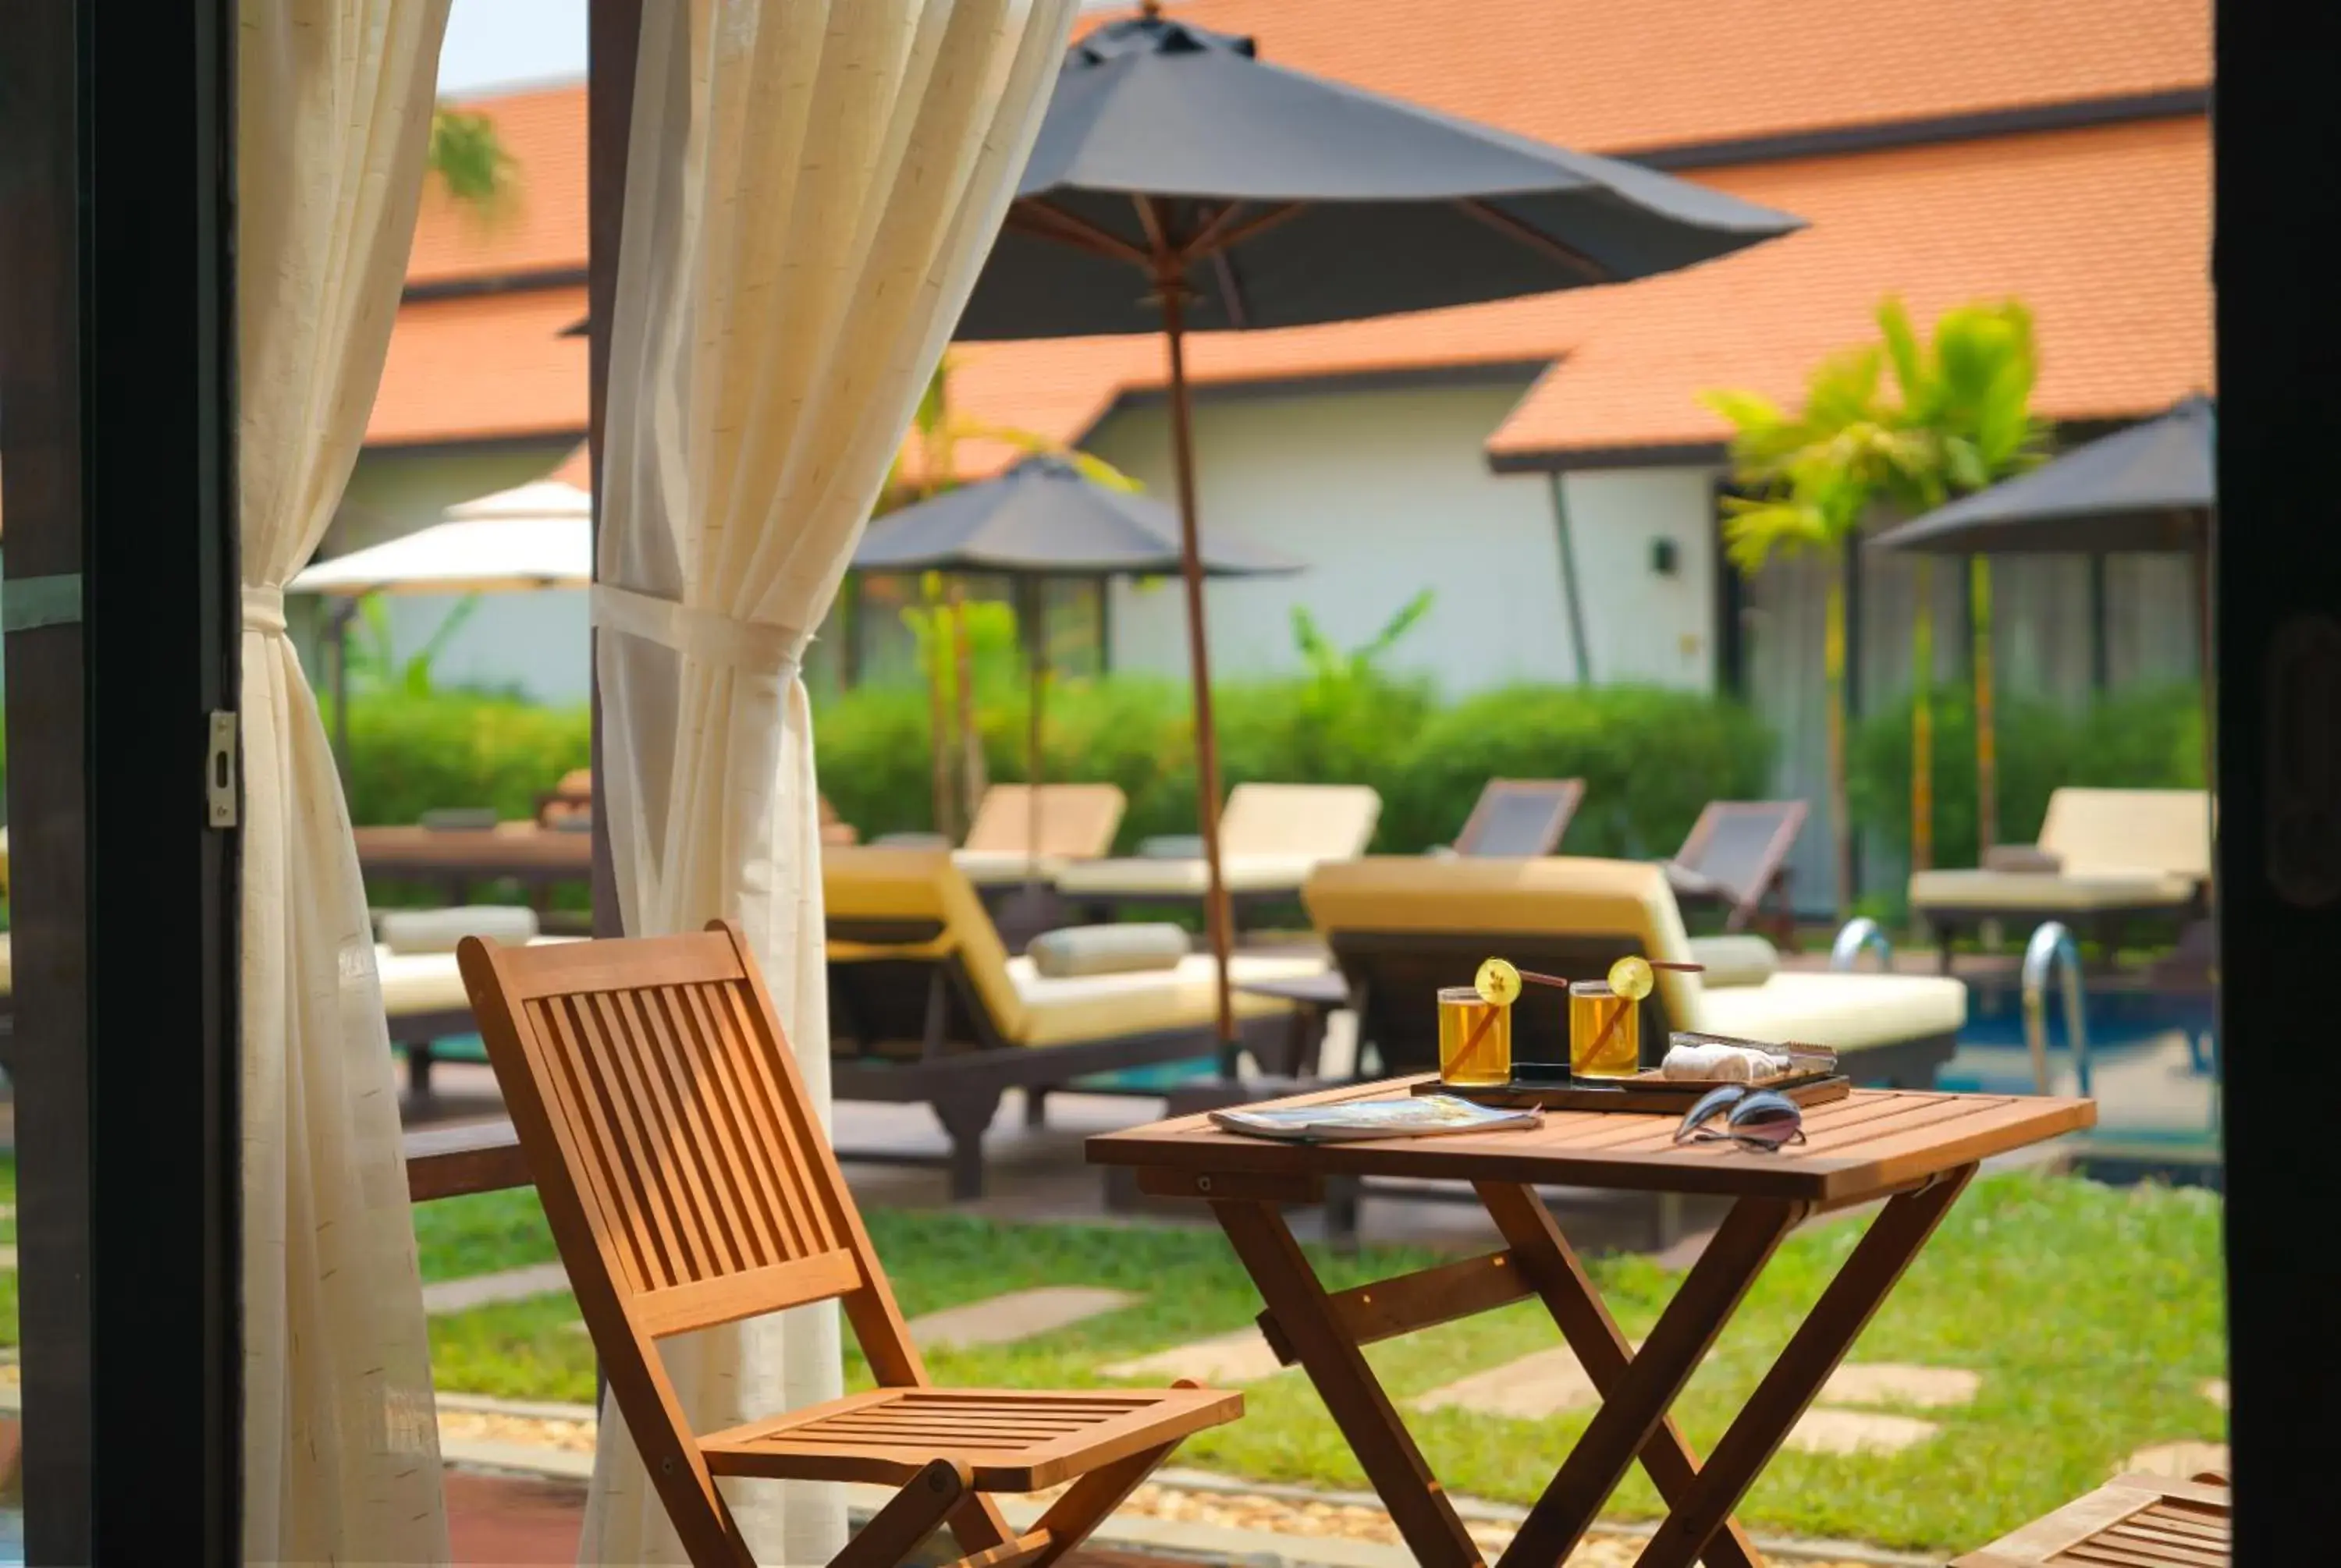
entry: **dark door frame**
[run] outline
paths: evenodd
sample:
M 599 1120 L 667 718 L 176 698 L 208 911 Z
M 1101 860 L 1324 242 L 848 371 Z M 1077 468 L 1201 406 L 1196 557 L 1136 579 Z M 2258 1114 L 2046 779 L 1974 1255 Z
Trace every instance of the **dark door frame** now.
M 235 555 L 233 78 L 237 32 L 231 0 L 186 0 L 100 30 L 91 0 L 22 0 L 0 25 L 0 434 L 5 440 L 15 1037 L 27 1561 L 37 1563 L 235 1562 L 240 1516 L 236 833 L 206 813 L 210 716 L 236 708 L 241 620 Z
M 2341 232 L 2341 102 L 2332 91 L 2331 62 L 2341 57 L 2341 14 L 2332 5 L 2293 6 L 2217 0 L 2214 122 L 2220 515 L 2214 529 L 2216 773 L 2220 796 L 2216 858 L 2225 1101 L 2226 1223 L 2236 1503 L 2235 1562 L 2246 1564 L 2325 1562 L 2333 1559 L 2330 1416 L 2341 1396 L 2341 1359 L 2329 1328 L 2341 1291 L 2341 1252 L 2331 1240 L 2341 1201 L 2341 1162 L 2330 1137 L 2307 1133 L 2300 1115 L 2299 1077 L 2333 1036 L 2333 1007 L 2324 981 L 2341 946 L 2341 540 L 2336 540 L 2330 454 L 2341 421 L 2341 306 L 2327 235 Z

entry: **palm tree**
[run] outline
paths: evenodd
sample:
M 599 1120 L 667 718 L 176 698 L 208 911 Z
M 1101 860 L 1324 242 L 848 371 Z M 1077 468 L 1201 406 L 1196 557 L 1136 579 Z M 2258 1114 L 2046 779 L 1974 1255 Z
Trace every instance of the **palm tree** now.
M 1891 444 L 1889 488 L 1908 514 L 1916 515 L 1999 481 L 2037 461 L 2047 431 L 2028 406 L 2038 367 L 2030 313 L 2016 300 L 1957 307 L 1938 319 L 1930 342 L 1921 342 L 1899 301 L 1888 298 L 1877 314 L 1901 402 L 1890 418 L 1902 438 Z M 1918 556 L 1913 629 L 1912 867 L 1923 870 L 1932 863 L 1932 624 L 1929 561 Z M 1988 561 L 1979 555 L 1969 559 L 1977 743 L 1978 842 L 1986 849 L 1997 840 L 1996 758 L 1992 724 L 1991 610 Z
M 1826 573 L 1824 650 L 1828 811 L 1835 852 L 1835 894 L 1840 914 L 1852 906 L 1851 829 L 1846 777 L 1847 636 L 1844 565 L 1846 550 L 1893 468 L 1893 450 L 1902 438 L 1878 406 L 1881 352 L 1874 346 L 1835 354 L 1811 374 L 1802 407 L 1792 415 L 1758 393 L 1711 391 L 1703 399 L 1734 426 L 1732 451 L 1736 481 L 1747 494 L 1725 499 L 1724 541 L 1730 558 L 1740 570 L 1753 574 L 1777 557 L 1817 557 Z

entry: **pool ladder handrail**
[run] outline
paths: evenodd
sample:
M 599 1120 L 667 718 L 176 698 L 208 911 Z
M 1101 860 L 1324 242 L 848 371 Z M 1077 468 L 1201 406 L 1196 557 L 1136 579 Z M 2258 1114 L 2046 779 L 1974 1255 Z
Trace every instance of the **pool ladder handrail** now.
M 1846 972 L 1854 970 L 1863 950 L 1874 948 L 1878 955 L 1880 970 L 1893 973 L 1894 959 L 1891 941 L 1878 922 L 1868 917 L 1858 917 L 1847 922 L 1839 930 L 1831 948 L 1829 967 L 1832 971 Z
M 2047 1054 L 2046 990 L 2052 972 L 2061 968 L 2062 993 L 2067 1036 L 2074 1054 L 2077 1092 L 2083 1098 L 2091 1096 L 2091 1061 L 2086 1023 L 2082 973 L 2077 945 L 2069 930 L 2058 921 L 2047 921 L 2036 928 L 2027 943 L 2020 973 L 2023 1023 L 2037 1092 L 2045 1096 L 2051 1092 Z

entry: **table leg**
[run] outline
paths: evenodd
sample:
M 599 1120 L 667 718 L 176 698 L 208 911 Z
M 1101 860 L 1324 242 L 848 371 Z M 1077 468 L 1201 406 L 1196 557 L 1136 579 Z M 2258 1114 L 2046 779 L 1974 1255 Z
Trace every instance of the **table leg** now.
M 1212 1211 L 1386 1507 L 1417 1562 L 1428 1568 L 1478 1568 L 1481 1556 L 1356 1344 L 1337 1319 L 1323 1287 L 1275 1206 L 1255 1202 L 1213 1202 Z
M 1598 1394 L 1606 1401 L 1626 1380 L 1634 1353 L 1535 1188 L 1509 1184 L 1476 1183 L 1478 1194 L 1511 1250 L 1521 1276 L 1536 1289 Z M 1696 1458 L 1670 1417 L 1661 1419 L 1639 1456 L 1658 1491 L 1670 1508 L 1687 1502 L 1699 1473 Z M 1763 1560 L 1737 1523 L 1726 1518 L 1704 1553 L 1708 1568 L 1758 1568 Z
M 1674 1510 L 1638 1558 L 1638 1568 L 1689 1568 L 1775 1453 L 1974 1174 L 1972 1165 L 1888 1201 L 1717 1446 L 1685 1499 L 1669 1499 Z
M 1783 1200 L 1743 1198 L 1735 1206 L 1669 1305 L 1638 1355 L 1619 1374 L 1580 1440 L 1524 1521 L 1499 1568 L 1550 1568 L 1567 1559 L 1636 1458 L 1653 1445 L 1668 1411 L 1772 1254 L 1805 1212 L 1806 1205 Z M 1732 1491 L 1718 1523 L 1740 1494 Z M 1693 1495 L 1705 1492 L 1705 1472 Z

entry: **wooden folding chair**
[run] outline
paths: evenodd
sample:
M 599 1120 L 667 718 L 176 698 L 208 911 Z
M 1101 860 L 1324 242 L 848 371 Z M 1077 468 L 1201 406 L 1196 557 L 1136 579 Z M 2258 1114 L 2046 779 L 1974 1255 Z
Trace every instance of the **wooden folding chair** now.
M 682 1543 L 699 1568 L 752 1568 L 752 1558 L 715 1479 L 725 1475 L 893 1484 L 902 1488 L 834 1561 L 861 1568 L 902 1563 L 942 1524 L 982 1568 L 1054 1563 L 1073 1549 L 1190 1434 L 1239 1416 L 1242 1395 L 1185 1385 L 1165 1390 L 941 1390 L 931 1385 L 804 1088 L 764 986 L 736 929 L 719 923 L 696 936 L 506 948 L 467 938 L 458 956 L 484 1041 L 610 1387 Z M 655 1347 L 660 1338 L 830 1298 L 841 1301 L 880 1388 L 702 1436 L 692 1431 Z M 1073 1483 L 1026 1533 L 1011 1533 L 988 1494 L 1037 1490 Z

